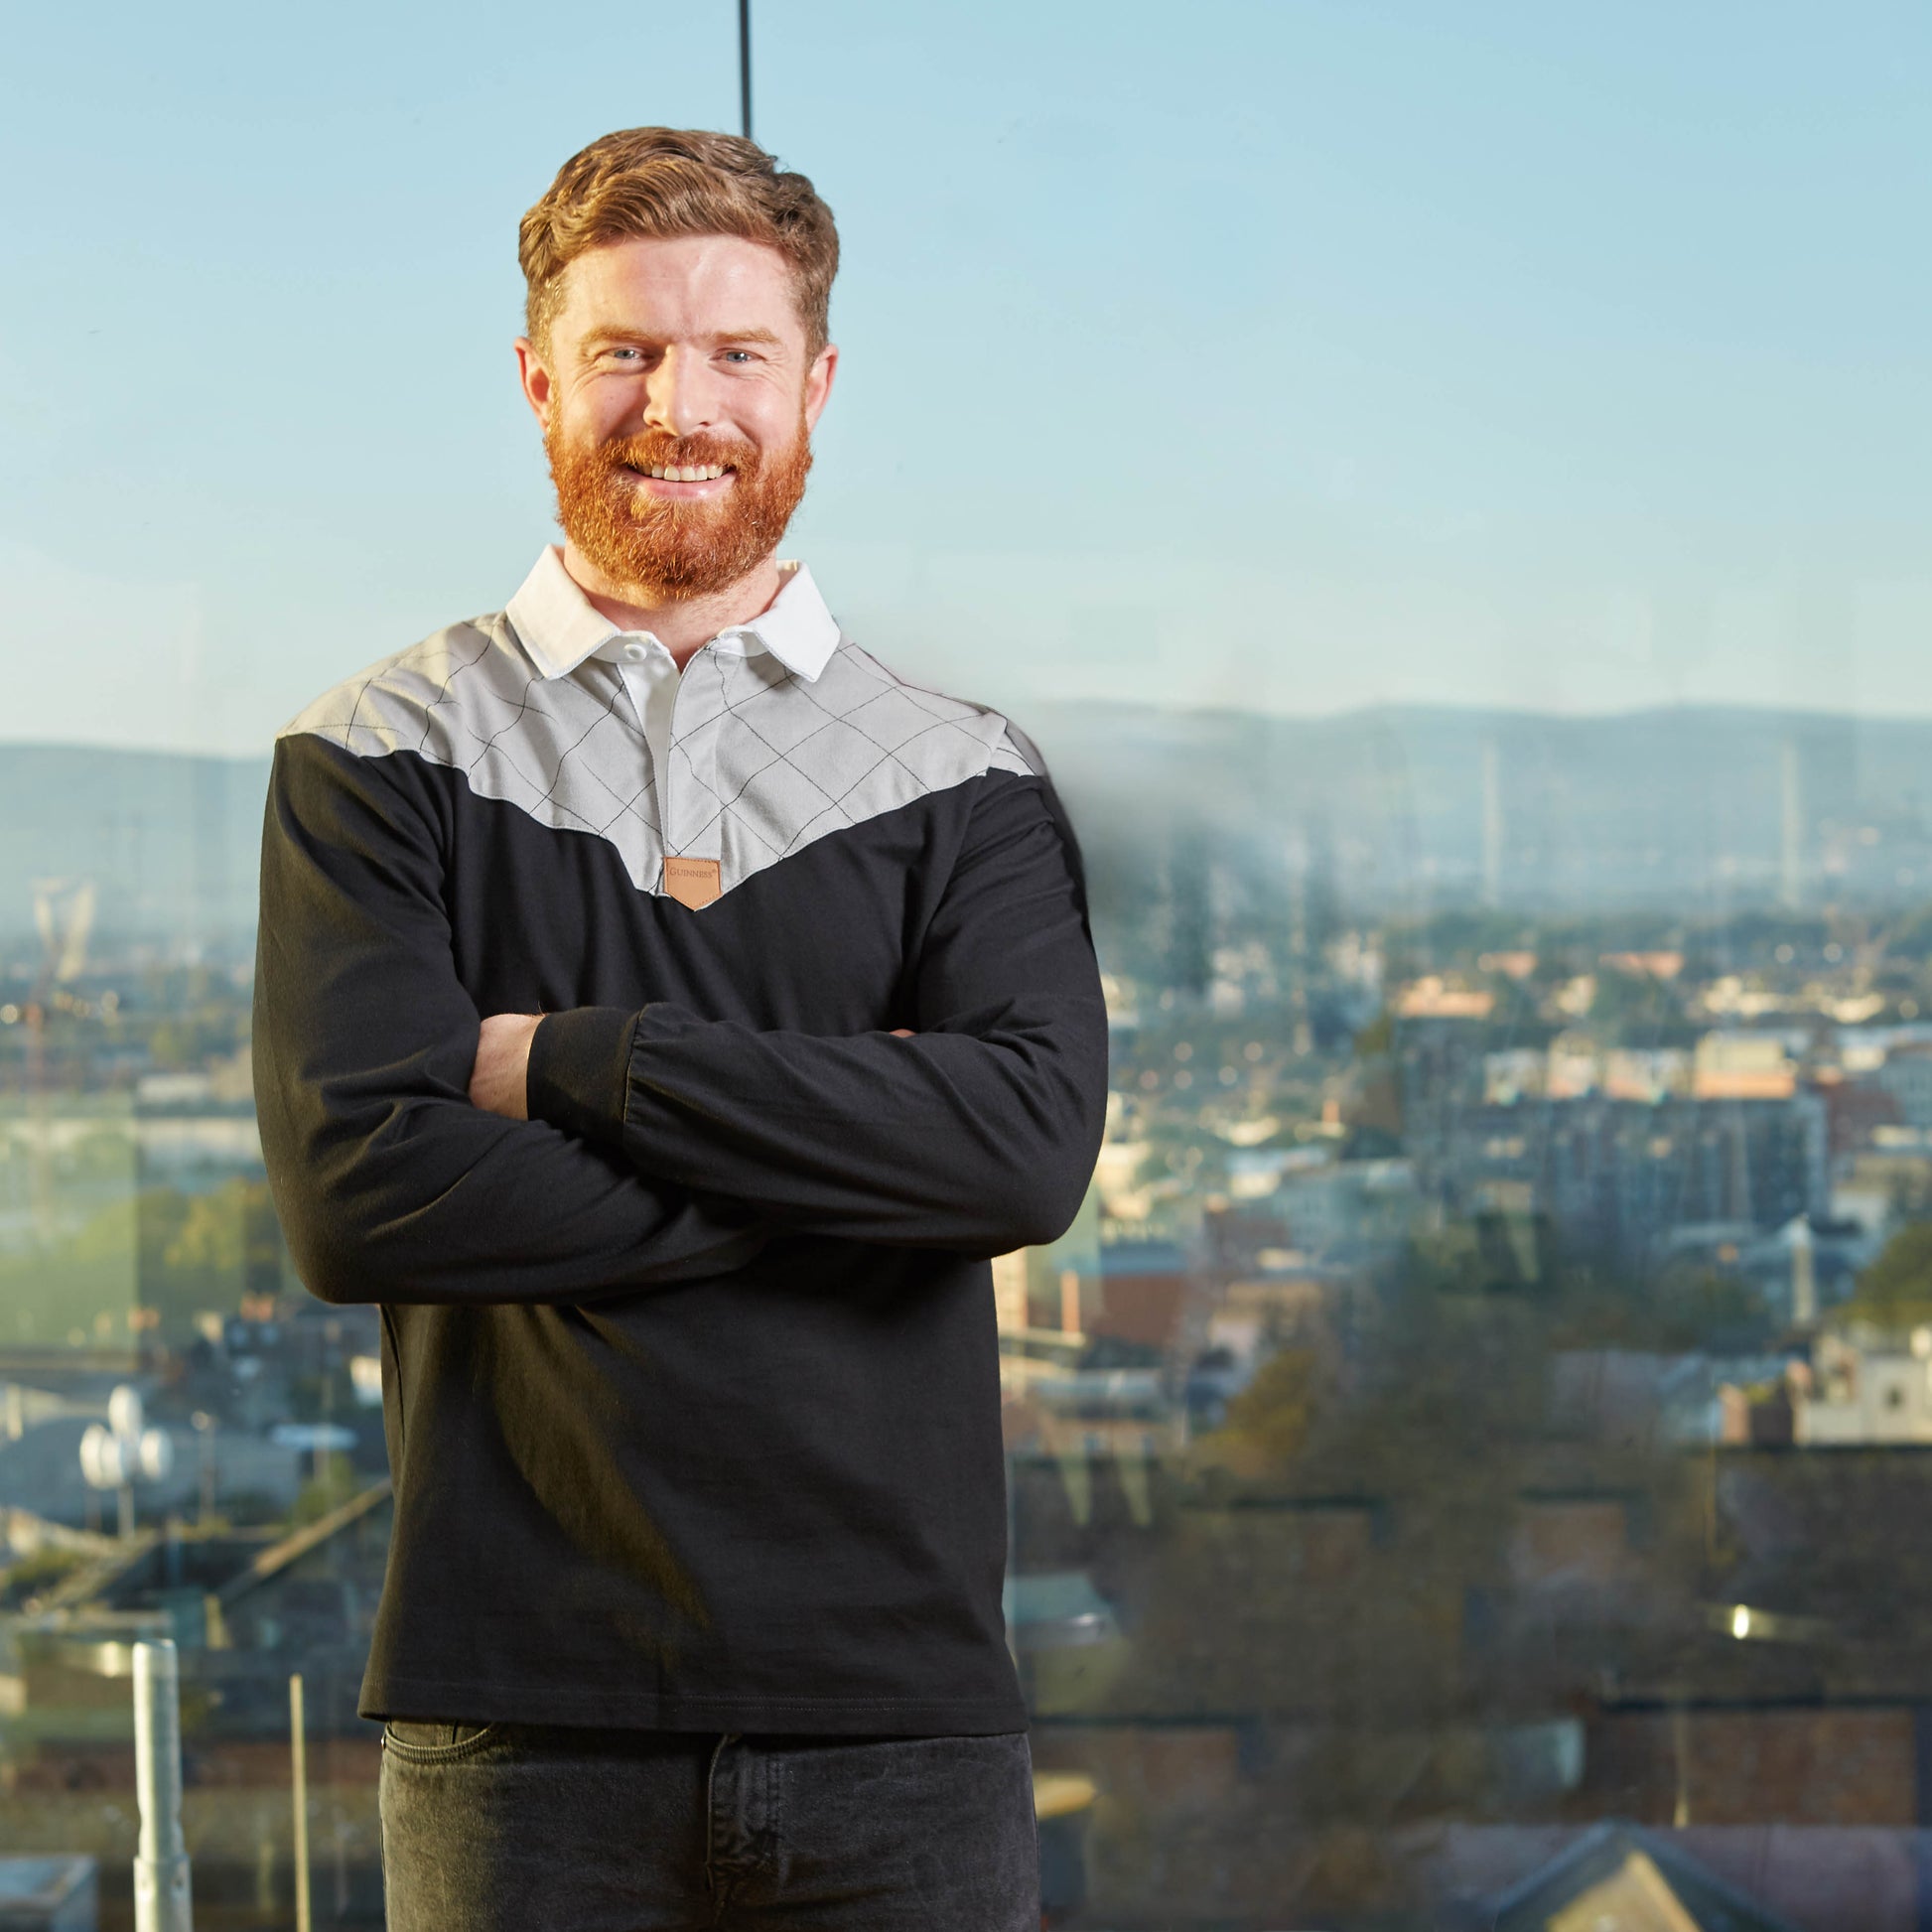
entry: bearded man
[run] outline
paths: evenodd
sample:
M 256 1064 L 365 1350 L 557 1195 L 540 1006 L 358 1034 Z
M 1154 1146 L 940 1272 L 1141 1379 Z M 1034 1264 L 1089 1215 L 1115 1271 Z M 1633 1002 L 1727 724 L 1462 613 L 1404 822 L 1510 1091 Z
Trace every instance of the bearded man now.
M 521 225 L 529 314 L 517 363 L 549 457 L 563 532 L 500 612 L 459 623 L 342 683 L 279 737 L 265 824 L 254 1051 L 263 1148 L 293 1259 L 324 1301 L 379 1304 L 395 1527 L 359 1709 L 384 1723 L 380 1801 L 390 1932 L 781 1926 L 1016 1932 L 1039 1923 L 1028 1722 L 1001 1614 L 1007 1528 L 990 1257 L 1061 1234 L 1089 1181 L 1105 1113 L 1106 1030 L 1075 842 L 1035 750 L 999 712 L 912 684 L 840 630 L 804 564 L 776 560 L 838 363 L 827 330 L 837 235 L 812 186 L 746 140 L 648 127 L 606 136 L 569 161 Z

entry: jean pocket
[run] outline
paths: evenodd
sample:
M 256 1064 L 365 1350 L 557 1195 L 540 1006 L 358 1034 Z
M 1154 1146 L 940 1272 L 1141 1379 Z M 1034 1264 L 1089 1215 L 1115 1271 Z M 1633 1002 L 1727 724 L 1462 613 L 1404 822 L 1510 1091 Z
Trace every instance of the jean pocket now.
M 497 1724 L 396 1719 L 385 1721 L 382 1731 L 383 1748 L 407 1760 L 417 1762 L 446 1761 L 471 1754 L 487 1743 L 498 1729 Z

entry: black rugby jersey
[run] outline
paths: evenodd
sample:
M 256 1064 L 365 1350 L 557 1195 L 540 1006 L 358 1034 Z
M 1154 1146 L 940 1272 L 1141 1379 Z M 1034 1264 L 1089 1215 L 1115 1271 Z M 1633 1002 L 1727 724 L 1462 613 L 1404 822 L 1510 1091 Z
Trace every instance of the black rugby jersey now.
M 278 739 L 265 823 L 253 1056 L 264 1153 L 293 1259 L 323 1300 L 382 1305 L 384 1411 L 396 1523 L 361 1702 L 362 1714 L 738 1731 L 958 1733 L 1021 1729 L 1028 1724 L 1001 1617 L 1006 1525 L 991 1256 L 1058 1236 L 1073 1219 L 1094 1166 L 1104 1117 L 1107 1033 L 1075 840 L 1036 752 L 1001 714 L 909 684 L 841 633 L 800 568 L 763 619 L 721 634 L 677 672 L 656 639 L 618 632 L 575 591 L 552 548 L 505 612 L 455 625 L 337 687 Z M 528 1122 L 496 1118 L 467 1100 L 481 1016 L 537 1011 Z

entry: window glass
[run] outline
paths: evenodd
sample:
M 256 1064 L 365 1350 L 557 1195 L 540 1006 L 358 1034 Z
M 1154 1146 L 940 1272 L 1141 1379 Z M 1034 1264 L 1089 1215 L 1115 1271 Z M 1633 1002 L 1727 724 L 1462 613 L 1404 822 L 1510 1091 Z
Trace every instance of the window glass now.
M 1046 1923 L 1073 1928 L 1919 1924 L 1932 1780 L 1918 1502 L 1932 1468 L 1932 331 L 1927 330 L 1932 28 L 1920 11 L 1276 5 L 887 7 L 755 8 L 754 129 L 839 215 L 838 384 L 791 536 L 847 631 L 909 678 L 1005 711 L 1037 743 L 1079 833 L 1112 1035 L 1107 1134 L 1085 1204 L 1060 1239 L 993 1263 L 1008 1492 L 1007 1634 L 1030 1709 Z M 554 35 L 499 5 L 268 12 L 43 9 L 11 31 L 0 152 L 9 242 L 0 270 L 0 1895 L 131 1923 L 132 1642 L 165 1632 L 179 1645 L 188 1845 L 207 1924 L 292 1924 L 298 1883 L 291 1680 L 300 1679 L 311 1922 L 379 1925 L 375 1727 L 354 1713 L 390 1534 L 379 1311 L 311 1297 L 279 1233 L 255 1122 L 250 1039 L 261 810 L 275 732 L 320 691 L 462 615 L 500 610 L 554 526 L 541 449 L 513 385 L 517 219 L 568 154 L 610 127 L 738 124 L 733 9 L 636 9 Z

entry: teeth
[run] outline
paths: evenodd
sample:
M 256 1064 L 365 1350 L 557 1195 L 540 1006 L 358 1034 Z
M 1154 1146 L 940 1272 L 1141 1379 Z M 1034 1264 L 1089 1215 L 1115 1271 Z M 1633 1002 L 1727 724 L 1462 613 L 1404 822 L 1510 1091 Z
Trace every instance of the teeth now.
M 682 482 L 690 482 L 719 479 L 726 473 L 726 467 L 714 465 L 700 467 L 654 466 L 646 474 L 655 479 Z

